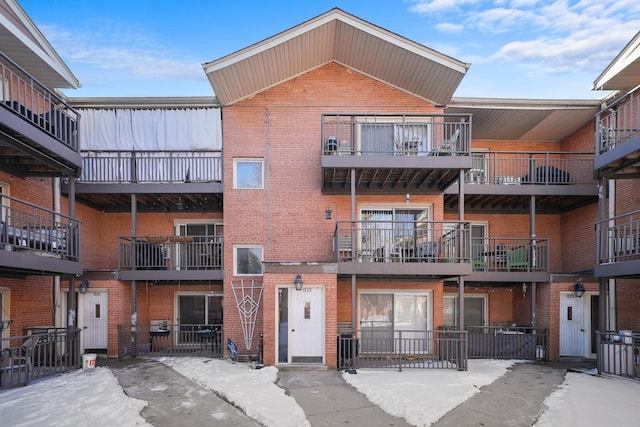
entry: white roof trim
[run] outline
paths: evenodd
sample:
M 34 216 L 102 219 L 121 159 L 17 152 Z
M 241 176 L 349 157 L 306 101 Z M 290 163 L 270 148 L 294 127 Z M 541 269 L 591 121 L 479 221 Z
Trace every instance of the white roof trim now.
M 0 14 L 0 24 L 9 30 L 26 46 L 69 83 L 74 88 L 80 87 L 80 83 L 54 49 L 35 24 L 21 7 L 13 0 L 7 0 L 6 3 L 35 38 L 39 41 L 40 45 L 36 44 L 30 39 L 4 16 Z
M 330 22 L 334 20 L 338 20 L 369 34 L 437 63 L 463 74 L 468 70 L 468 64 L 455 60 L 416 43 L 410 42 L 406 39 L 349 15 L 338 9 L 333 9 L 325 14 L 270 38 L 215 61 L 203 64 L 206 73 L 219 70 L 272 48 Z
M 613 78 L 634 62 L 640 59 L 640 31 L 634 37 L 607 67 L 600 76 L 596 79 L 591 88 L 591 90 L 603 90 L 603 87 Z

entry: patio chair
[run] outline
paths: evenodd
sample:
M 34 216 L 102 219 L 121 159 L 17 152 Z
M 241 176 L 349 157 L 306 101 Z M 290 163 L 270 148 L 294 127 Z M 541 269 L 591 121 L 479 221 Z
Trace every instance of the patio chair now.
M 507 271 L 512 271 L 512 269 L 525 269 L 526 271 L 530 271 L 528 258 L 527 251 L 522 249 L 515 249 L 507 252 Z
M 472 265 L 473 271 L 486 271 L 487 269 L 487 264 L 484 258 L 478 258 L 472 260 Z

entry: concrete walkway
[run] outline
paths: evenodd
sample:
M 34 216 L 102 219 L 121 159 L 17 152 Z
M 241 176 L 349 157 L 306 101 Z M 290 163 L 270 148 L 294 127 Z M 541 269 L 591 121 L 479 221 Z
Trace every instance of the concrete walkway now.
M 342 425 L 376 427 L 386 427 L 390 426 L 401 427 L 410 426 L 406 421 L 388 414 L 372 403 L 363 395 L 346 382 L 335 369 L 325 370 L 280 370 L 278 385 L 283 388 L 294 398 L 304 411 L 308 420 L 313 427 L 332 427 Z
M 231 427 L 260 426 L 261 424 L 246 416 L 243 412 L 231 405 L 211 391 L 186 378 L 167 366 L 157 361 L 146 359 L 132 359 L 121 361 L 110 359 L 98 359 L 97 364 L 101 366 L 108 366 L 112 371 L 128 396 L 147 401 L 148 405 L 141 413 L 148 423 L 156 427 L 199 427 L 204 426 Z

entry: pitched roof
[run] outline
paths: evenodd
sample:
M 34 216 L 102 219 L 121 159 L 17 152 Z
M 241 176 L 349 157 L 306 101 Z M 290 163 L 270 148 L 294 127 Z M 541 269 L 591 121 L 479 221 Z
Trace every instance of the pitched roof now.
M 0 44 L 2 53 L 18 64 L 30 74 L 47 87 L 51 89 L 60 88 L 78 88 L 80 83 L 30 18 L 15 0 L 0 0 Z
M 592 86 L 592 90 L 618 90 L 625 93 L 640 85 L 640 31 L 634 37 L 616 57 L 595 81 Z
M 468 69 L 469 65 L 367 22 L 336 8 L 285 31 L 241 50 L 203 65 L 217 98 L 223 106 L 232 104 L 325 64 L 333 61 L 438 105 L 447 104 Z

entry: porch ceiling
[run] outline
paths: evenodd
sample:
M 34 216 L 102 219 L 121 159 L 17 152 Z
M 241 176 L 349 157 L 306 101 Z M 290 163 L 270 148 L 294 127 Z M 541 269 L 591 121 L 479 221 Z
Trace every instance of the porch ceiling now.
M 449 169 L 431 169 L 409 168 L 386 169 L 378 168 L 362 168 L 355 171 L 356 192 L 360 194 L 370 193 L 375 194 L 404 194 L 408 192 L 428 194 L 440 193 L 458 179 L 459 171 Z M 351 187 L 351 176 L 350 169 L 342 168 L 324 168 L 323 173 L 323 193 L 328 194 L 349 194 Z
M 466 194 L 464 199 L 465 213 L 498 213 L 529 214 L 531 202 L 531 196 L 524 194 L 476 194 L 470 195 Z M 598 202 L 597 193 L 593 195 L 576 195 L 572 196 L 562 195 L 535 195 L 535 210 L 536 214 L 558 214 L 568 212 L 587 205 Z M 445 212 L 450 213 L 457 213 L 458 209 L 459 199 L 458 194 L 445 194 L 444 203 Z
M 222 212 L 222 194 L 208 193 L 189 194 L 191 193 L 179 194 L 136 194 L 138 212 Z M 112 193 L 108 194 L 96 193 L 76 193 L 76 201 L 98 210 L 106 212 L 131 212 L 131 193 Z
M 202 65 L 218 99 L 223 106 L 232 104 L 325 64 L 333 61 L 438 105 L 443 105 L 448 102 L 470 65 L 461 62 L 353 16 L 339 9 L 335 8 L 319 16 L 274 36 L 241 50 L 211 62 Z
M 473 140 L 538 141 L 560 141 L 569 136 L 588 123 L 594 123 L 594 118 L 600 109 L 600 100 L 537 100 L 468 98 L 454 97 L 445 109 L 445 113 L 473 114 Z

